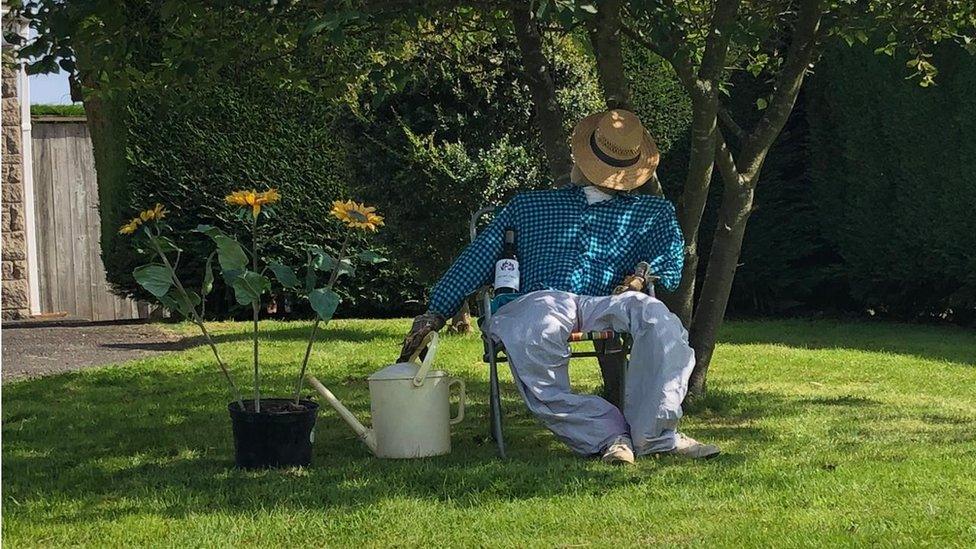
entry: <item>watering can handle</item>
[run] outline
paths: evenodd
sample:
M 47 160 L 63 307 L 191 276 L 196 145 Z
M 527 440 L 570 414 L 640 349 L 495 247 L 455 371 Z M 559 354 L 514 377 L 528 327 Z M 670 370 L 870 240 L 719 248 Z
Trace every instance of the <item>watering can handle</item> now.
M 449 425 L 454 425 L 460 423 L 464 417 L 466 393 L 464 381 L 458 378 L 450 378 L 448 388 L 453 385 L 458 385 L 458 410 L 457 415 L 449 420 Z
M 427 348 L 427 352 L 413 380 L 413 384 L 416 388 L 422 386 L 433 361 L 436 351 L 438 343 L 438 334 L 435 332 L 430 332 L 426 337 L 421 346 L 414 352 L 409 361 L 417 362 L 422 349 Z

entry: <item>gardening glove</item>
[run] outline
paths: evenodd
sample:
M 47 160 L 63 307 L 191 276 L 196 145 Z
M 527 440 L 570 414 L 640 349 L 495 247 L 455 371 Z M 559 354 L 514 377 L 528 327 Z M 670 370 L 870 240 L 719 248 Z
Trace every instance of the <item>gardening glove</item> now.
M 629 291 L 641 292 L 650 287 L 660 278 L 650 274 L 648 262 L 640 262 L 636 267 L 634 273 L 627 276 L 621 284 L 614 288 L 613 295 L 620 294 Z
M 625 292 L 632 291 L 640 292 L 643 291 L 645 283 L 644 278 L 637 275 L 633 274 L 627 276 L 622 283 L 614 288 L 613 295 L 617 295 Z
M 411 329 L 406 336 L 403 342 L 401 353 L 397 362 L 404 362 L 408 361 L 423 343 L 425 339 L 431 332 L 435 332 L 439 330 L 445 325 L 446 321 L 445 317 L 438 313 L 434 312 L 428 312 L 415 318 Z

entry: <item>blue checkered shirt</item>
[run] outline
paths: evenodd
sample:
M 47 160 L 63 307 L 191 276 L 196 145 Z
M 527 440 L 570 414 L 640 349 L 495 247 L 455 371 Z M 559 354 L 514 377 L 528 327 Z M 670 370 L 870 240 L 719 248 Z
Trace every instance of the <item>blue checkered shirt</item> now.
M 460 255 L 431 291 L 429 310 L 450 318 L 457 312 L 466 297 L 489 282 L 494 274 L 494 265 L 502 250 L 504 230 L 514 228 L 521 276 L 520 291 L 555 290 L 590 296 L 608 295 L 642 260 L 650 263 L 650 273 L 661 278 L 659 282 L 666 290 L 673 291 L 679 285 L 683 261 L 684 243 L 673 205 L 665 199 L 646 195 L 619 194 L 608 200 L 589 204 L 581 187 L 571 186 L 557 189 L 525 192 L 517 195 Z M 508 300 L 518 294 L 505 294 Z

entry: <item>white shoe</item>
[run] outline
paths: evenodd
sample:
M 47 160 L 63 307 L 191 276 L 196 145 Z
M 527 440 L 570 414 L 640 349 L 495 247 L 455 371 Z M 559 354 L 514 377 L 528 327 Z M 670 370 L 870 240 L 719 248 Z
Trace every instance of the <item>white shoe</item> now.
M 720 450 L 717 446 L 709 444 L 703 444 L 681 433 L 677 433 L 677 443 L 675 448 L 667 452 L 663 452 L 664 455 L 674 455 L 694 459 L 710 459 L 720 454 Z
M 621 435 L 616 438 L 608 445 L 601 458 L 604 463 L 627 464 L 635 464 L 635 456 L 631 439 L 626 435 Z

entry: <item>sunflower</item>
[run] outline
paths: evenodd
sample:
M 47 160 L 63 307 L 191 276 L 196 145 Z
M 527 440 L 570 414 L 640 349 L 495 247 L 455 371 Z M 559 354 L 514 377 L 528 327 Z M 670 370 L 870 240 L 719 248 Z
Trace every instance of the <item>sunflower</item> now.
M 142 211 L 139 215 L 139 219 L 144 222 L 155 220 L 157 221 L 163 219 L 168 212 L 165 209 L 162 204 L 157 203 L 153 208 Z
M 129 235 L 134 233 L 142 222 L 140 218 L 136 217 L 131 220 L 125 224 L 119 229 L 118 233 L 124 235 Z
M 383 217 L 375 213 L 375 207 L 369 207 L 359 203 L 350 200 L 348 201 L 334 201 L 332 209 L 330 213 L 335 217 L 346 224 L 350 227 L 365 230 L 376 231 L 378 227 L 383 226 Z
M 235 191 L 228 195 L 225 199 L 228 204 L 244 207 L 251 207 L 253 215 L 257 217 L 260 213 L 262 205 L 277 203 L 280 199 L 280 195 L 277 190 L 272 188 L 264 192 L 257 192 L 253 189 L 249 190 L 241 190 Z

